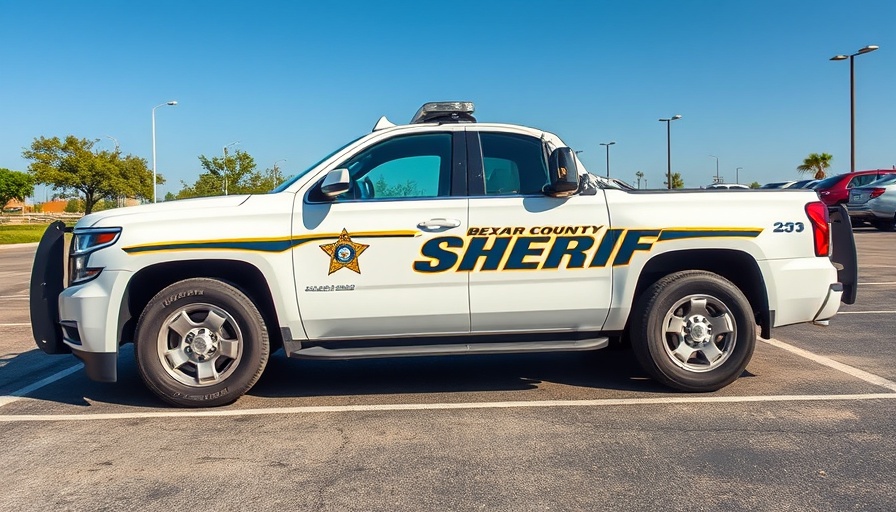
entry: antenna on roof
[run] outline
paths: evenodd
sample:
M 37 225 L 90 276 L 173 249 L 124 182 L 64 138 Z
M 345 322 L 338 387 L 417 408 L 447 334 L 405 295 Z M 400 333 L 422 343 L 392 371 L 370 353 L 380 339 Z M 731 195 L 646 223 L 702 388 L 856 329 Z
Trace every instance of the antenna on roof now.
M 385 116 L 381 116 L 373 128 L 373 132 L 392 127 L 397 126 L 388 120 Z

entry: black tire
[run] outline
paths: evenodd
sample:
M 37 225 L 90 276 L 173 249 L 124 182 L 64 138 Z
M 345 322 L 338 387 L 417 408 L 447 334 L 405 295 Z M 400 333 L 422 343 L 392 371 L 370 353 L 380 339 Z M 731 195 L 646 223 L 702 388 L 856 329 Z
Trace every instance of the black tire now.
M 894 219 L 889 220 L 875 221 L 872 223 L 875 228 L 881 231 L 887 232 L 891 232 L 896 230 L 896 216 L 894 216 Z
M 649 287 L 637 300 L 631 317 L 630 330 L 633 350 L 639 363 L 650 376 L 661 383 L 681 391 L 698 392 L 715 391 L 731 383 L 741 375 L 751 358 L 755 345 L 756 325 L 749 301 L 735 285 L 719 275 L 703 271 L 684 271 L 667 275 Z
M 135 356 L 140 375 L 147 387 L 166 402 L 183 407 L 208 407 L 229 404 L 247 392 L 260 377 L 266 365 L 270 351 L 268 334 L 262 316 L 252 301 L 237 288 L 215 279 L 195 278 L 178 282 L 167 287 L 150 300 L 138 320 L 135 336 Z

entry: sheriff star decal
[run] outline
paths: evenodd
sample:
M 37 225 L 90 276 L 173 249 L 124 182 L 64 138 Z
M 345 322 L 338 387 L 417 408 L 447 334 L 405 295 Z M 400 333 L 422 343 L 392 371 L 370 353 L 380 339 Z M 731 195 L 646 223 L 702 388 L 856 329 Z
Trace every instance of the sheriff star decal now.
M 329 244 L 320 245 L 321 249 L 330 256 L 329 275 L 343 268 L 347 268 L 359 274 L 361 273 L 359 265 L 358 257 L 370 246 L 353 242 L 347 230 L 343 229 L 336 242 Z

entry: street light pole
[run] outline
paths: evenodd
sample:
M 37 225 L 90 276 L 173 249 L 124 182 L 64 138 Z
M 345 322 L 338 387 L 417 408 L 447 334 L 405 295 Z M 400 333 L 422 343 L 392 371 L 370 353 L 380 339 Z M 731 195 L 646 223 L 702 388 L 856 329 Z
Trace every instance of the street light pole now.
M 157 203 L 157 184 L 156 161 L 156 146 L 155 123 L 155 110 L 160 107 L 165 106 L 173 106 L 177 105 L 177 101 L 172 100 L 158 105 L 152 108 L 152 151 L 153 189 L 153 203 Z
M 227 176 L 226 177 L 227 171 L 227 148 L 240 143 L 240 141 L 235 141 L 228 144 L 223 147 L 223 174 L 222 172 L 223 178 L 223 186 L 224 196 L 228 195 Z
M 609 178 L 610 176 L 610 156 L 609 158 L 610 150 L 610 146 L 616 144 L 615 140 L 607 143 L 601 143 L 598 145 L 605 146 L 606 146 L 606 166 L 607 172 L 606 177 Z
M 275 187 L 279 185 L 278 181 L 277 183 L 278 177 L 278 172 L 277 163 L 281 162 L 285 162 L 288 160 L 286 159 L 281 159 L 279 160 L 274 162 L 272 170 L 273 174 L 274 181 L 274 185 Z
M 670 118 L 662 118 L 658 120 L 661 122 L 666 122 L 667 126 L 667 188 L 671 190 L 672 188 L 671 155 L 671 128 L 670 130 L 671 121 L 677 120 L 683 117 L 680 115 L 675 115 Z
M 743 167 L 737 167 L 736 170 L 736 183 L 739 184 L 739 171 L 743 169 Z
M 851 142 L 851 163 L 850 172 L 855 172 L 855 92 L 854 69 L 854 56 L 872 52 L 880 48 L 876 45 L 869 45 L 850 55 L 836 55 L 829 59 L 833 61 L 845 60 L 848 58 L 850 62 L 850 120 Z
M 715 179 L 714 183 L 720 183 L 719 170 L 719 158 L 716 156 L 712 155 L 708 155 L 708 156 L 716 159 L 716 170 Z

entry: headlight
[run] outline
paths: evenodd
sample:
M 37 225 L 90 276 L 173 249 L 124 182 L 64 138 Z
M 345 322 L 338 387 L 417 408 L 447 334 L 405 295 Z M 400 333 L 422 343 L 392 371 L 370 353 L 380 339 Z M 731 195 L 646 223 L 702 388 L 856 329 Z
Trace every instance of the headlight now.
M 92 268 L 88 266 L 90 254 L 98 250 L 115 244 L 120 236 L 121 228 L 83 228 L 74 230 L 69 259 L 69 285 L 79 284 L 90 280 L 98 276 L 103 268 Z

